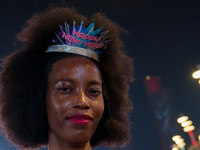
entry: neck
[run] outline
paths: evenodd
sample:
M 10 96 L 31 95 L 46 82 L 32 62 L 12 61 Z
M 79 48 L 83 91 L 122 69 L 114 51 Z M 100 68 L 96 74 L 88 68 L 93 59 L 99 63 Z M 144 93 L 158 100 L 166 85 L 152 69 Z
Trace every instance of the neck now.
M 68 147 L 70 146 L 64 147 L 56 147 L 49 145 L 49 146 L 48 150 L 92 150 L 90 145 L 89 148 L 88 146 L 84 147 Z
M 72 142 L 74 143 L 70 142 L 66 142 L 58 138 L 54 135 L 55 136 L 50 136 L 49 139 L 49 146 L 48 150 L 92 150 L 91 148 L 90 141 L 89 141 L 85 143 L 79 143 L 78 141 Z

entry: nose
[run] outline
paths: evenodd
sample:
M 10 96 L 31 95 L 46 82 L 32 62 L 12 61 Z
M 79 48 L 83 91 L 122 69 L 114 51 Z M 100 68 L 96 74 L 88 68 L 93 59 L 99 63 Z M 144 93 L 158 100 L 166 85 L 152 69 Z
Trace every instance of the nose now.
M 89 106 L 90 108 L 88 101 L 87 103 L 87 99 L 84 93 L 80 93 L 77 98 L 73 105 L 73 108 L 87 109 L 89 109 Z

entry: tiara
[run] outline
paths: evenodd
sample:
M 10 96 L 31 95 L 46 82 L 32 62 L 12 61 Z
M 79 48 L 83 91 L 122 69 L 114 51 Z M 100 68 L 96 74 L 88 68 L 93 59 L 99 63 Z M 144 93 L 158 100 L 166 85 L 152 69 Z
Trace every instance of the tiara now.
M 99 56 L 103 51 L 103 50 L 107 48 L 107 44 L 112 40 L 106 40 L 110 37 L 105 37 L 105 36 L 108 32 L 108 31 L 101 33 L 100 33 L 103 28 L 103 27 L 100 28 L 95 31 L 94 30 L 95 21 L 92 22 L 86 29 L 82 20 L 79 27 L 78 27 L 74 20 L 72 29 L 65 21 L 65 28 L 63 28 L 60 24 L 59 28 L 60 27 L 61 32 L 55 32 L 56 36 L 56 38 L 52 38 L 52 42 L 56 44 L 54 45 L 49 46 L 46 52 L 61 52 L 72 53 L 84 56 L 89 57 L 98 61 L 99 61 Z

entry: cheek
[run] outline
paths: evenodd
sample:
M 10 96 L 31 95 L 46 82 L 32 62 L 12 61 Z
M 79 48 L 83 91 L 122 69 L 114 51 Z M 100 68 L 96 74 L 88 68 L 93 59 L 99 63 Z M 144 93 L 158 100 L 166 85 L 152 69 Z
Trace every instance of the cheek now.
M 104 111 L 104 99 L 103 102 L 102 101 L 100 108 L 101 106 L 101 117 Z
M 49 121 L 56 118 L 56 116 L 57 116 L 59 115 L 61 110 L 60 107 L 59 101 L 58 101 L 56 96 L 53 91 L 51 94 L 49 94 L 50 92 L 47 93 L 46 102 L 46 108 L 48 119 Z
M 66 111 L 67 110 L 72 108 L 72 100 L 70 100 L 74 98 L 69 99 L 71 98 L 68 97 L 63 95 L 58 93 L 58 92 L 55 91 L 51 92 L 50 90 L 51 94 L 47 94 L 46 101 L 46 109 L 48 118 L 51 119 L 53 118 L 55 121 L 58 117 L 59 120 L 63 116 Z
M 101 118 L 104 110 L 104 103 L 103 98 L 100 102 L 96 103 L 95 108 L 93 108 L 93 109 L 95 113 L 98 117 L 99 118 Z

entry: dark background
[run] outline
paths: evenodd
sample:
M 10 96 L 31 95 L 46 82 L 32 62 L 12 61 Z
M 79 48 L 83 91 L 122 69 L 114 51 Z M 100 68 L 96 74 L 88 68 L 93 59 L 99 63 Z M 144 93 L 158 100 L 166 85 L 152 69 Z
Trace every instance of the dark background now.
M 103 11 L 107 17 L 116 22 L 125 29 L 129 31 L 129 34 L 121 37 L 127 46 L 128 55 L 135 58 L 134 66 L 135 70 L 135 81 L 131 85 L 130 92 L 130 96 L 134 105 L 134 109 L 131 114 L 132 130 L 131 129 L 132 139 L 131 144 L 125 148 L 118 148 L 116 149 L 139 150 L 161 150 L 160 139 L 150 104 L 149 98 L 146 91 L 145 86 L 143 81 L 146 75 L 156 76 L 160 75 L 162 86 L 170 91 L 171 95 L 171 101 L 170 105 L 173 110 L 171 122 L 176 122 L 176 118 L 182 113 L 189 116 L 197 130 L 200 126 L 199 116 L 200 112 L 199 98 L 200 96 L 198 80 L 192 79 L 192 73 L 197 70 L 196 66 L 200 61 L 200 1 L 196 0 L 188 1 L 190 0 L 161 0 L 163 1 L 155 0 L 95 0 L 67 0 L 68 4 L 75 7 L 82 13 L 89 16 L 93 13 L 99 11 Z M 15 44 L 15 34 L 19 32 L 26 21 L 35 12 L 42 12 L 50 3 L 61 3 L 61 0 L 3 0 L 0 5 L 0 58 L 9 54 L 18 48 Z M 1 135 L 0 138 L 0 150 L 9 150 L 14 149 Z M 177 125 L 181 129 L 179 134 L 186 138 L 187 143 L 190 143 L 188 135 L 183 132 L 181 128 Z

